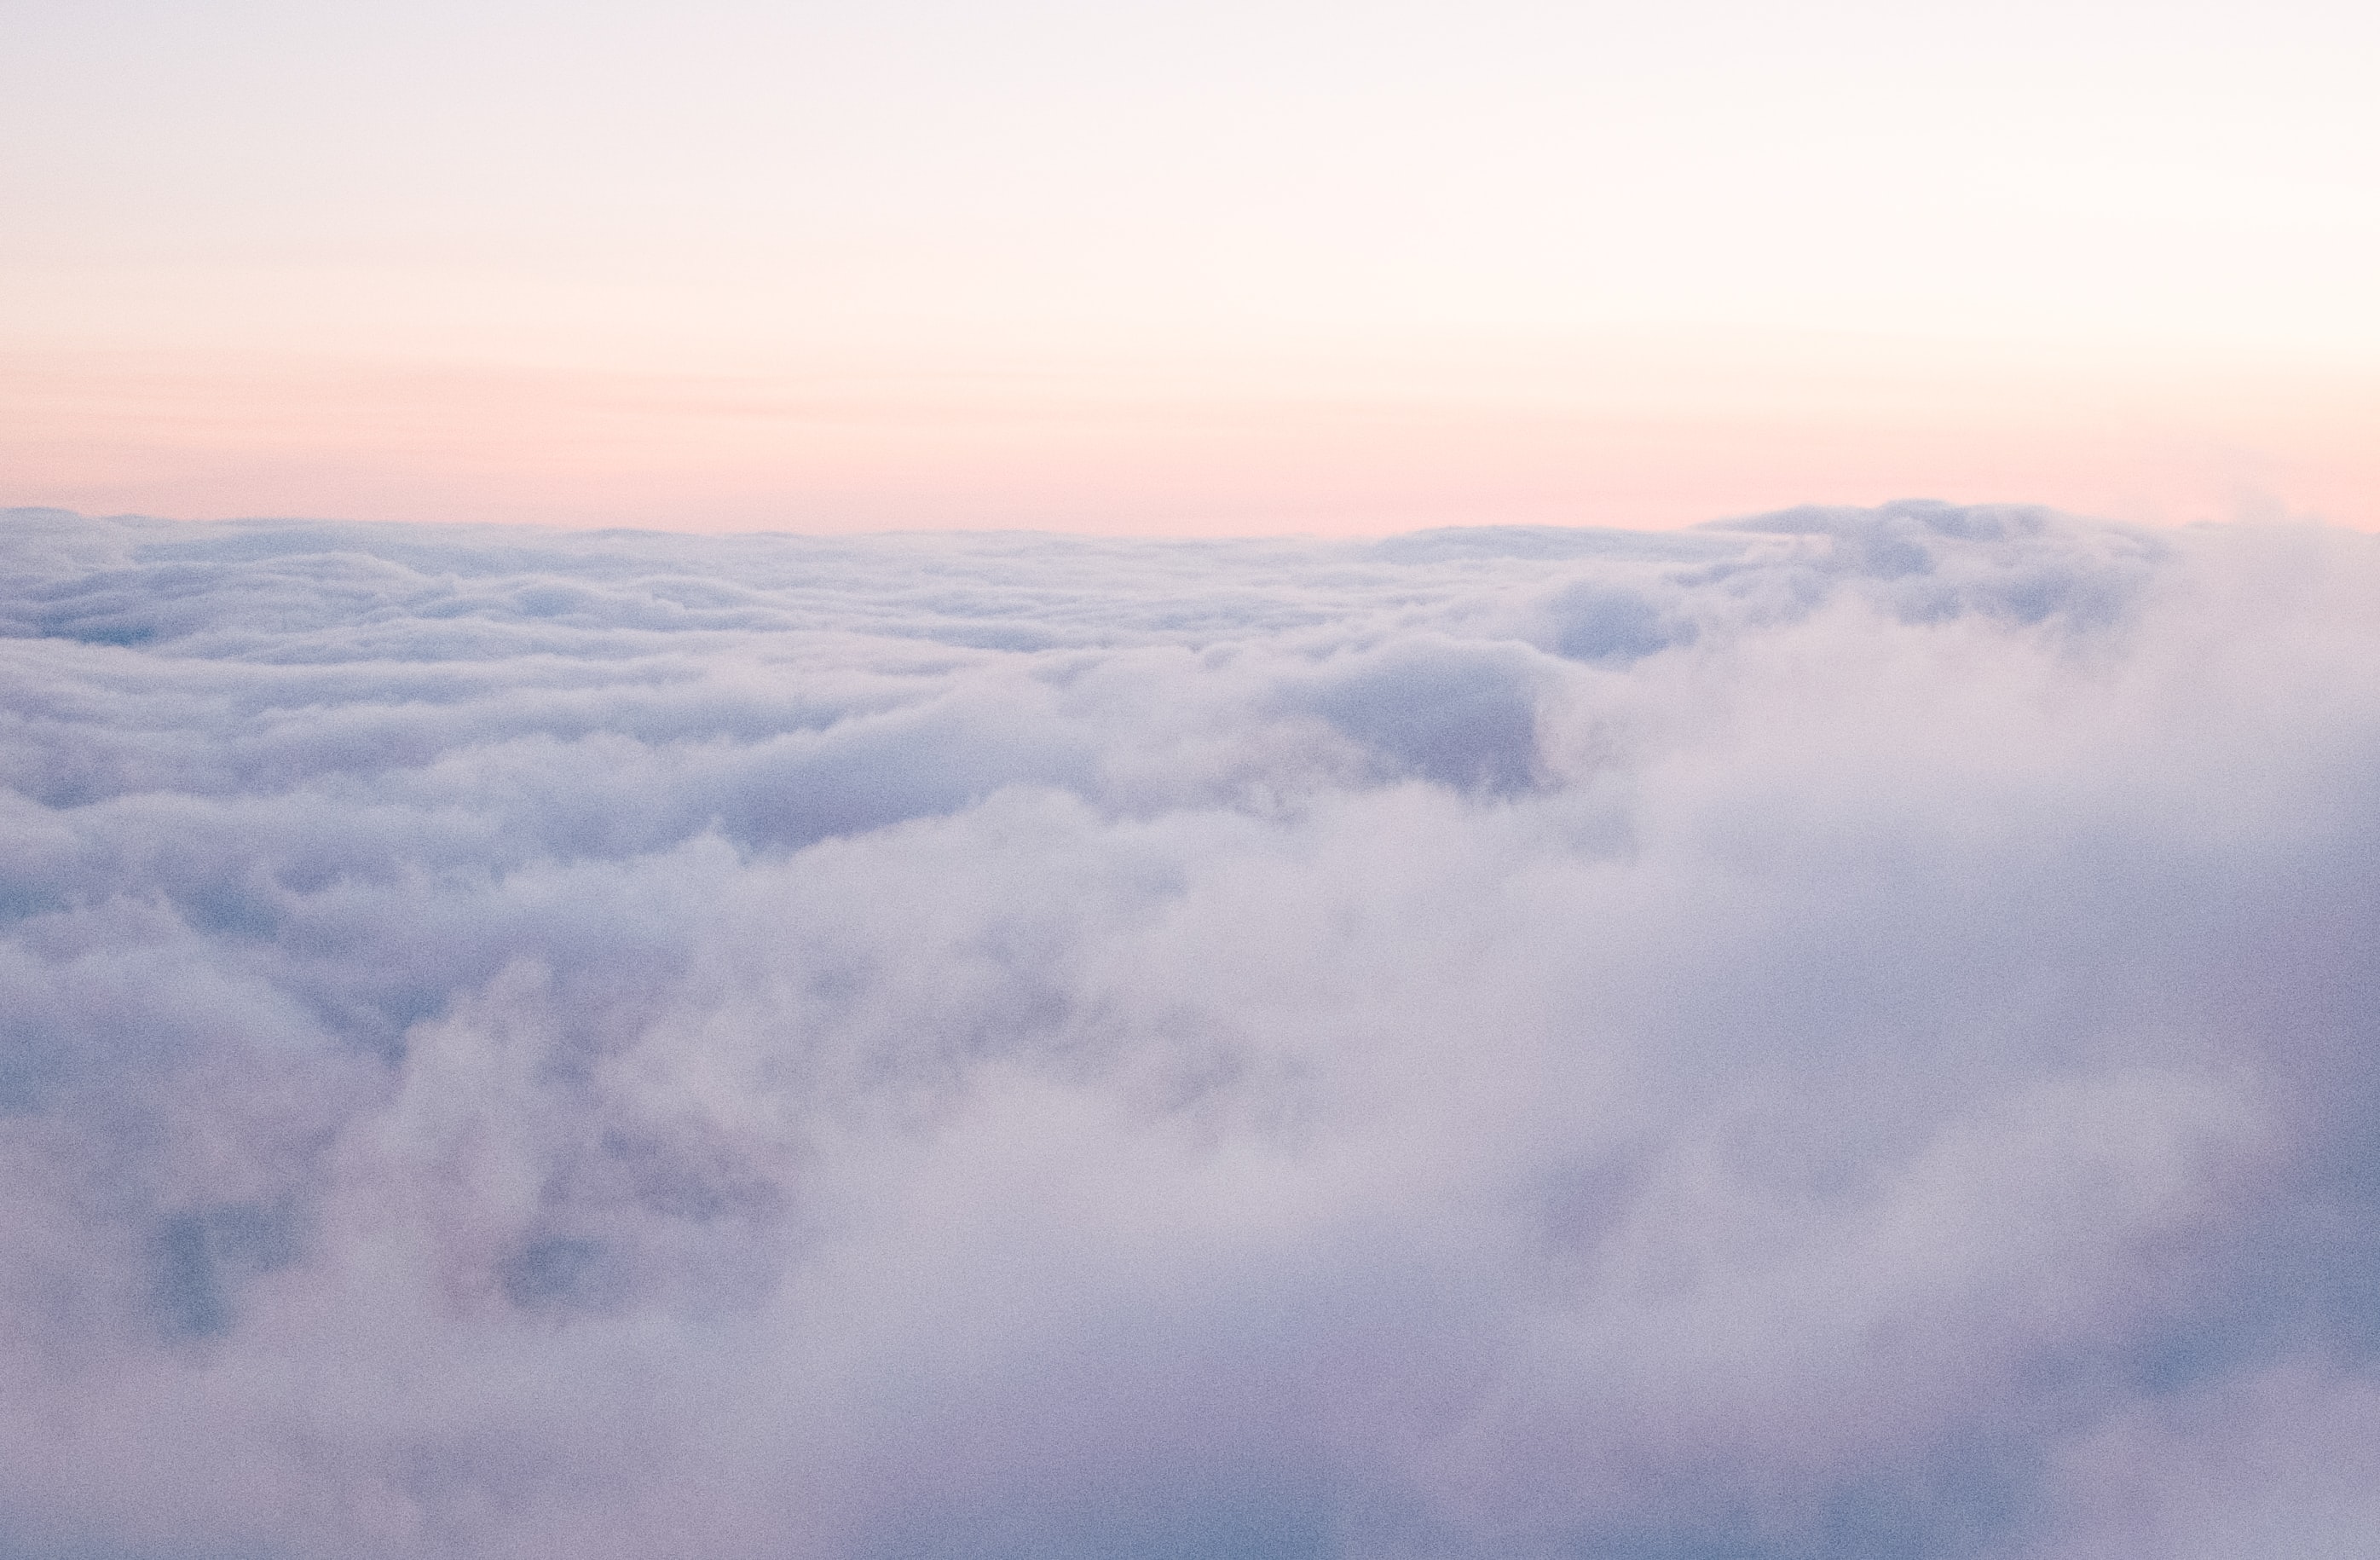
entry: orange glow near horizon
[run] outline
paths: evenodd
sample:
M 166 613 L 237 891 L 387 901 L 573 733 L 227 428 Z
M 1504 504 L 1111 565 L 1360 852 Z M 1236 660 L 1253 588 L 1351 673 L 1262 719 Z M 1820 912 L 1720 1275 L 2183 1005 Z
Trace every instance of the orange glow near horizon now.
M 589 370 L 57 354 L 17 360 L 2 394 L 12 503 L 188 518 L 277 516 L 711 530 L 1024 528 L 1106 533 L 1384 532 L 1482 522 L 1671 528 L 1804 502 L 1866 504 L 1904 496 L 2044 503 L 2080 513 L 2151 523 L 2292 517 L 2380 530 L 2380 456 L 2367 432 L 2380 420 L 2380 383 L 2301 367 L 2228 365 L 2219 373 L 2035 368 L 1791 342 L 1728 360 L 1639 341 L 1581 345 L 1565 363 L 1465 360 L 1181 365 L 1161 378 L 1097 365 L 914 368 L 906 373 L 604 372 Z

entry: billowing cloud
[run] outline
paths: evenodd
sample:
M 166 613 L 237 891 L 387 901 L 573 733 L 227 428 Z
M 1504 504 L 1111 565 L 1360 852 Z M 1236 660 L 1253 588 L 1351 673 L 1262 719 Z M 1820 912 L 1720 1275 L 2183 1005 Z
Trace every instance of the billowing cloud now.
M 2380 1378 L 2380 542 L 2312 529 L 2132 531 L 2023 508 L 1792 511 L 1681 534 L 1463 530 L 1373 542 L 1134 542 L 1022 535 L 706 538 L 282 523 L 194 526 L 10 511 L 0 578 L 0 1552 L 31 1557 L 593 1556 L 1455 1560 L 1902 1560 L 2344 1553 L 2372 1531 Z

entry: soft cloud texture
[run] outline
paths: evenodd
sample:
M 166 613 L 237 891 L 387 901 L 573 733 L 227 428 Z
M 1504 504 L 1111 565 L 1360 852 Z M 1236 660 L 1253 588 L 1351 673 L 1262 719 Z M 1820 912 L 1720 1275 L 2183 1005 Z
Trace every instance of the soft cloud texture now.
M 68 1560 L 280 1556 L 1753 1560 L 2363 1554 L 2380 1509 L 2380 542 L 2315 530 L 2123 530 L 2029 509 L 1801 510 L 1682 534 L 1455 530 L 1373 543 L 1099 542 L 1029 535 L 708 538 L 264 522 L 199 527 L 16 510 L 0 518 L 0 1553 Z

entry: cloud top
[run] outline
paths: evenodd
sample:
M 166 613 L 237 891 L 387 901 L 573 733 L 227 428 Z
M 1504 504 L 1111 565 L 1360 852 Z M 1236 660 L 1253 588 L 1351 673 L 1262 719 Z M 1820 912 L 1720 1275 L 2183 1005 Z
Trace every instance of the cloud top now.
M 2128 530 L 2024 507 L 1800 509 L 1676 534 L 1488 528 L 1354 542 L 1140 542 L 1022 534 L 728 538 L 0 514 L 0 1550 L 30 1556 L 1057 1556 L 1665 1560 L 2309 1554 L 2372 1530 L 2380 1350 L 2380 542 L 2321 530 Z

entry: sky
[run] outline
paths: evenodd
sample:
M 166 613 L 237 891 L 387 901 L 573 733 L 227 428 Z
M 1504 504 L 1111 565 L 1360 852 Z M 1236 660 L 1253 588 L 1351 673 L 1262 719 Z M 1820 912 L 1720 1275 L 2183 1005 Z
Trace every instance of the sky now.
M 2245 1560 L 2366 1555 L 2380 1523 L 2380 537 L 2326 526 L 2122 526 L 2026 507 L 1907 503 L 1664 531 L 1476 527 L 1365 539 L 620 533 L 356 522 L 188 523 L 0 511 L 0 1553 L 14 1560 Z
M 0 502 L 191 518 L 280 515 L 726 530 L 1028 528 L 1120 535 L 1350 534 L 1478 522 L 1670 527 L 1806 502 L 2029 501 L 2130 522 L 2307 518 L 2379 528 L 2380 318 L 2367 279 L 2380 271 L 2379 21 L 2340 4 L 1679 5 L 1081 3 L 317 6 L 0 0 Z

